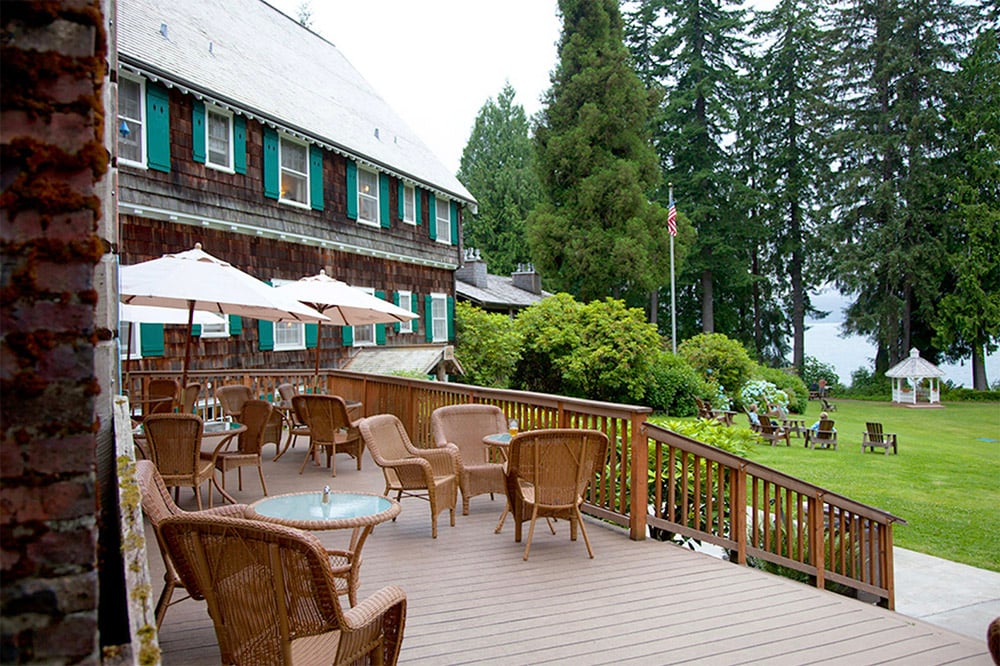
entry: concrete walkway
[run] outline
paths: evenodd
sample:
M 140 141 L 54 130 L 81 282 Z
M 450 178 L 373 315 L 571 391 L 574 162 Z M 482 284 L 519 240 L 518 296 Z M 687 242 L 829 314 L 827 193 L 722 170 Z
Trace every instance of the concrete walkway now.
M 988 624 L 1000 614 L 1000 573 L 977 568 L 894 546 L 895 598 L 895 611 L 985 642 Z

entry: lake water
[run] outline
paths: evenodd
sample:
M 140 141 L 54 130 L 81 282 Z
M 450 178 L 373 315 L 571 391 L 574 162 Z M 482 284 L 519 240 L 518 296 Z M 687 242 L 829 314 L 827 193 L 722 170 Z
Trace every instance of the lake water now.
M 805 354 L 834 367 L 843 385 L 850 385 L 852 372 L 861 367 L 873 369 L 876 346 L 861 336 L 841 336 L 840 324 L 843 320 L 843 310 L 848 303 L 847 299 L 833 289 L 810 295 L 812 303 L 819 309 L 831 312 L 828 316 L 820 320 L 807 320 L 805 336 Z M 966 359 L 964 363 L 938 365 L 945 373 L 942 381 L 950 380 L 957 386 L 972 387 L 972 376 L 971 359 Z M 986 364 L 987 381 L 991 384 L 1000 378 L 1000 353 L 987 355 Z

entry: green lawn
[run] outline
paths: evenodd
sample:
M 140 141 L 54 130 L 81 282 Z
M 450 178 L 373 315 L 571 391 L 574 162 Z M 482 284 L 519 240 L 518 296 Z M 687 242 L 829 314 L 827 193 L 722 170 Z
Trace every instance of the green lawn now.
M 1000 571 L 1000 403 L 946 403 L 942 409 L 913 409 L 877 402 L 835 400 L 838 409 L 830 414 L 838 431 L 838 451 L 804 449 L 801 438 L 792 437 L 792 447 L 759 445 L 748 455 L 751 459 L 850 498 L 891 513 L 906 520 L 907 524 L 894 526 L 895 545 L 981 568 Z M 885 431 L 899 435 L 899 455 L 861 452 L 862 433 L 868 420 L 883 422 Z M 821 404 L 811 401 L 805 416 L 807 427 L 817 419 Z M 746 416 L 739 416 L 736 427 L 747 428 Z

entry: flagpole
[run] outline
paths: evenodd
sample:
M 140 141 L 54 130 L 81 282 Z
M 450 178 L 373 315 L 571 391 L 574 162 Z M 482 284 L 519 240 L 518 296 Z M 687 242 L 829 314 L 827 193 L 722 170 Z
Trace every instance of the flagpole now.
M 676 306 L 675 279 L 674 250 L 674 237 L 675 233 L 670 233 L 670 268 L 671 290 L 671 327 L 672 351 L 676 355 L 677 349 Z M 668 183 L 669 191 L 669 198 L 671 209 L 674 205 L 673 200 L 673 188 L 672 183 Z

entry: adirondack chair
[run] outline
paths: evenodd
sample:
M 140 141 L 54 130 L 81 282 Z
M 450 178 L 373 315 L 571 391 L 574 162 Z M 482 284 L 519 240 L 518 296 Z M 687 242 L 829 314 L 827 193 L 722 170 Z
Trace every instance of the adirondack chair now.
M 862 450 L 863 454 L 868 448 L 873 451 L 877 448 L 882 448 L 885 455 L 888 455 L 890 446 L 894 454 L 898 454 L 897 445 L 897 435 L 894 433 L 884 433 L 882 423 L 876 422 L 866 422 L 866 431 L 863 435 Z
M 837 410 L 837 405 L 830 402 L 826 397 L 821 397 L 820 399 L 823 406 L 823 410 L 829 412 Z
M 814 449 L 818 448 L 837 449 L 837 435 L 833 420 L 824 419 L 819 422 L 818 429 L 811 429 L 807 430 L 804 445 Z
M 787 429 L 781 427 L 777 422 L 773 421 L 765 414 L 759 414 L 760 429 L 758 436 L 762 439 L 770 441 L 772 447 L 778 440 L 785 440 L 786 446 L 790 446 L 790 442 L 789 433 Z

